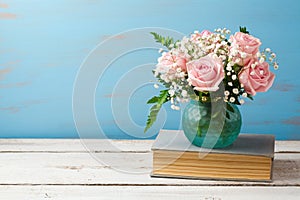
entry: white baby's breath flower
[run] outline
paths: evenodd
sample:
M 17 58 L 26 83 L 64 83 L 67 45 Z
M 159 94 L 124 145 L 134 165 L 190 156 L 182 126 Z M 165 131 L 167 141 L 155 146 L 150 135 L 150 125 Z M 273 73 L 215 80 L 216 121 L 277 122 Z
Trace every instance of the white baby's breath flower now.
M 227 42 L 223 41 L 222 40 L 221 45 L 225 46 L 226 44 L 227 46 Z
M 262 56 L 259 60 L 259 64 L 260 62 L 262 64 L 265 60 Z
M 230 94 L 230 92 L 226 90 L 225 92 L 224 90 L 224 95 L 227 96 L 231 95 Z
M 183 97 L 187 97 L 187 91 L 186 90 L 182 90 L 181 94 Z
M 234 101 L 235 103 L 235 98 L 234 97 L 230 97 L 229 101 L 233 103 Z
M 244 104 L 245 102 L 242 98 L 240 101 L 240 104 Z
M 180 76 L 179 74 L 180 77 L 185 77 L 185 73 L 184 72 L 180 72 Z
M 232 71 L 232 67 L 229 65 L 227 65 L 226 70 L 230 71 L 231 69 Z
M 231 67 L 234 66 L 234 62 L 230 61 L 231 62 L 228 62 L 227 66 Z
M 231 54 L 233 57 L 237 55 L 239 51 L 238 50 L 237 48 L 232 48 L 230 54 L 231 52 Z
M 271 49 L 270 48 L 266 48 L 265 51 L 269 53 L 270 51 L 271 53 Z
M 230 86 L 233 86 L 233 83 L 232 82 L 228 82 L 229 87 Z
M 243 97 L 247 97 L 247 93 L 243 93 L 242 95 Z
M 154 88 L 157 89 L 159 88 L 159 85 L 158 84 L 154 84 Z
M 169 93 L 171 97 L 175 95 L 175 91 L 171 89 L 167 92 Z
M 238 94 L 239 92 L 240 91 L 236 88 L 234 88 L 233 91 L 234 94 Z
M 271 56 L 272 58 L 276 58 L 276 54 L 274 53 L 272 53 Z
M 236 80 L 237 78 L 238 77 L 234 74 L 233 76 L 232 74 L 232 80 Z
M 256 54 L 257 57 L 261 57 L 261 53 L 258 51 Z

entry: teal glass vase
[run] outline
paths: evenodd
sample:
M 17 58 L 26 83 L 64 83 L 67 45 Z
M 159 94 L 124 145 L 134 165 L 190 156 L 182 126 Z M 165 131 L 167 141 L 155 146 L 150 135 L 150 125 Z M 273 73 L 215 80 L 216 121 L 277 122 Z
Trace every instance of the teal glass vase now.
M 185 108 L 183 112 L 182 121 L 182 127 L 185 135 L 190 142 L 194 145 L 205 148 L 215 149 L 220 148 L 224 148 L 230 146 L 237 138 L 240 132 L 242 121 L 241 114 L 238 107 L 234 104 L 222 102 L 223 103 L 203 103 L 199 101 L 191 100 Z

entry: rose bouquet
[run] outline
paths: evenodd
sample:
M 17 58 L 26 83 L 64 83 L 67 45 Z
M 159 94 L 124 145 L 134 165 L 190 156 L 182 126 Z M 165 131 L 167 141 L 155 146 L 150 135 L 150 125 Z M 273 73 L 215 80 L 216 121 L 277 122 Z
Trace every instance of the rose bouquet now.
M 276 60 L 276 55 L 268 47 L 260 52 L 261 41 L 257 38 L 249 34 L 245 27 L 240 27 L 240 31 L 233 34 L 227 29 L 217 29 L 213 32 L 206 30 L 200 32 L 196 31 L 188 37 L 184 37 L 179 41 L 175 41 L 171 38 L 167 37 L 163 37 L 156 33 L 151 33 L 157 41 L 169 50 L 160 49 L 161 57 L 158 58 L 158 63 L 153 71 L 154 75 L 165 88 L 161 90 L 159 95 L 150 99 L 147 103 L 152 105 L 145 129 L 145 133 L 150 128 L 155 121 L 158 113 L 163 104 L 170 101 L 172 110 L 180 110 L 179 104 L 183 102 L 187 102 L 191 99 L 202 102 L 212 102 L 223 101 L 239 105 L 244 104 L 244 98 L 253 99 L 257 92 L 265 92 L 272 86 L 275 76 L 270 70 L 270 65 L 278 70 L 278 64 Z M 153 86 L 158 89 L 158 83 Z

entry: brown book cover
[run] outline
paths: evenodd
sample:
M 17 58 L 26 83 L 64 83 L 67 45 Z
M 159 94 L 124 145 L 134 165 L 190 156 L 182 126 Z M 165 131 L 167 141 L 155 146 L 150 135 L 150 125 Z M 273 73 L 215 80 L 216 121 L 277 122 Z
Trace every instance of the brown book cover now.
M 153 155 L 153 170 L 151 176 L 156 177 L 168 177 L 202 179 L 216 179 L 237 180 L 260 181 L 271 181 L 272 177 L 272 169 L 274 154 L 274 147 L 275 139 L 273 135 L 265 134 L 240 134 L 237 140 L 229 147 L 222 149 L 207 149 L 198 147 L 191 144 L 184 135 L 183 131 L 175 130 L 161 130 L 152 147 Z

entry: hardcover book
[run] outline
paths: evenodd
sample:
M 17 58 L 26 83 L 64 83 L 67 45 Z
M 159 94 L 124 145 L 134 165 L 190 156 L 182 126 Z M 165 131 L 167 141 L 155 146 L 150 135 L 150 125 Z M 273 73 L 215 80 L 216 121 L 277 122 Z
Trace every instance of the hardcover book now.
M 205 179 L 219 179 L 234 180 L 257 181 L 271 181 L 272 177 L 272 169 L 274 154 L 274 147 L 275 139 L 273 135 L 265 134 L 240 134 L 237 140 L 229 147 L 222 149 L 208 149 L 202 148 L 192 145 L 184 135 L 183 131 L 173 130 L 161 130 L 152 147 L 153 157 L 153 170 L 151 176 L 156 177 L 169 177 L 182 178 Z

